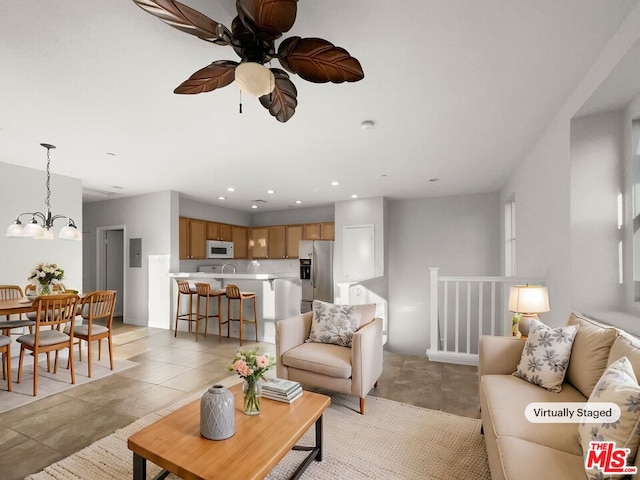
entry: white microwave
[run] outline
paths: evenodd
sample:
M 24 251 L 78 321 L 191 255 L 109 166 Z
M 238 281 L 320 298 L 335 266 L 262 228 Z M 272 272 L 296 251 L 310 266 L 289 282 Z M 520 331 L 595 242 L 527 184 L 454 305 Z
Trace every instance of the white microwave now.
M 206 243 L 206 254 L 207 258 L 211 259 L 218 258 L 234 258 L 234 247 L 233 242 L 212 240 L 208 240 Z

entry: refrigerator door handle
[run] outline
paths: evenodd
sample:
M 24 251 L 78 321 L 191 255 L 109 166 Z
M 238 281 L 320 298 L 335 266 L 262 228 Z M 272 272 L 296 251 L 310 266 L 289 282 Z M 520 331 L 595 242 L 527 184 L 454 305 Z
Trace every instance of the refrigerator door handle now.
M 315 287 L 316 279 L 316 271 L 315 252 L 315 246 L 313 246 L 312 249 L 311 257 L 312 273 L 312 287 Z

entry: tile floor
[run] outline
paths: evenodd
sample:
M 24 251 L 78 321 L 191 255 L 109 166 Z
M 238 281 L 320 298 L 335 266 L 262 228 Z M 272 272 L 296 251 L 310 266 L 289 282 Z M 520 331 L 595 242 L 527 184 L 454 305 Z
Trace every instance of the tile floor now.
M 195 342 L 192 334 L 180 331 L 176 339 L 170 331 L 118 324 L 114 328 L 115 357 L 138 362 L 138 366 L 96 381 L 70 389 L 0 415 L 0 477 L 4 480 L 16 480 L 41 469 L 149 413 L 181 399 L 192 391 L 200 389 L 230 375 L 225 369 L 238 347 L 237 339 L 221 339 L 212 334 Z M 479 404 L 477 390 L 477 368 L 431 362 L 422 356 L 410 356 L 385 351 L 383 374 L 377 387 L 371 395 L 479 419 Z M 275 353 L 275 346 L 267 343 L 244 342 L 247 349 L 257 345 L 263 351 Z M 359 408 L 354 397 L 354 409 Z

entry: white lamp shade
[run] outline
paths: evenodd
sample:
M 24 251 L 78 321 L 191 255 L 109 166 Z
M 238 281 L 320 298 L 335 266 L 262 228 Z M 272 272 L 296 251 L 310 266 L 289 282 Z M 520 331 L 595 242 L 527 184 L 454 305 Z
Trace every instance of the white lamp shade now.
M 541 313 L 550 311 L 548 292 L 546 286 L 534 285 L 518 285 L 510 287 L 509 303 L 508 307 L 510 312 L 521 313 Z
M 255 97 L 260 97 L 269 93 L 275 88 L 275 78 L 273 74 L 269 69 L 262 65 L 254 62 L 244 62 L 237 66 L 235 70 L 235 81 L 242 92 L 247 93 Z
M 24 226 L 20 223 L 12 223 L 7 229 L 6 236 L 11 237 L 22 237 L 23 235 Z
M 39 240 L 53 240 L 54 236 L 53 231 L 49 229 L 41 228 L 41 229 L 40 233 L 35 236 L 34 239 Z
M 26 237 L 35 237 L 33 238 L 40 236 L 43 229 L 38 223 L 29 223 L 24 226 L 23 232 L 23 236 Z
M 82 239 L 81 232 L 76 228 L 72 226 L 68 225 L 60 230 L 59 238 L 69 240 L 74 240 L 78 241 Z

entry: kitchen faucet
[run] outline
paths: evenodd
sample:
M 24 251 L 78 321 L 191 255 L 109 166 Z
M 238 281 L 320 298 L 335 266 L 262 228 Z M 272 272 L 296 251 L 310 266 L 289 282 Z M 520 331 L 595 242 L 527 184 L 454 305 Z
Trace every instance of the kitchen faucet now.
M 236 266 L 232 264 L 227 263 L 222 266 L 221 273 L 225 274 L 224 273 L 225 271 L 225 267 L 227 267 L 228 266 L 233 268 L 233 272 L 235 275 L 236 271 Z

